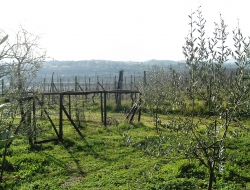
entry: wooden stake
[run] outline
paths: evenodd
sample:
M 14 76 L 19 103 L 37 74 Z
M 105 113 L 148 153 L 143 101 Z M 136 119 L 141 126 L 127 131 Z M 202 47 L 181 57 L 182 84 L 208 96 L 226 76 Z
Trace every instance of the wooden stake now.
M 59 139 L 62 140 L 63 140 L 63 96 L 64 95 L 60 94 L 60 106 L 59 121 Z

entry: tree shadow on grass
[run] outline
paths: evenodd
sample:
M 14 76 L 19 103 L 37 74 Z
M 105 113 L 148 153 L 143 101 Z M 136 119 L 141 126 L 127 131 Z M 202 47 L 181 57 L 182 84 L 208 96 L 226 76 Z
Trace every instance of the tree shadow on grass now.
M 110 159 L 105 156 L 104 156 L 96 151 L 95 152 L 95 147 L 98 146 L 100 147 L 105 146 L 105 143 L 101 141 L 102 142 L 94 142 L 94 145 L 89 144 L 89 143 L 85 138 L 81 138 L 81 141 L 85 144 L 83 145 L 76 144 L 75 147 L 78 152 L 84 151 L 86 154 L 91 155 L 95 158 L 104 159 L 102 160 L 111 161 L 117 161 L 117 159 Z M 103 147 L 104 149 L 106 148 L 104 147 Z
M 111 158 L 106 155 L 101 154 L 96 151 L 95 148 L 97 146 L 105 146 L 105 143 L 101 142 L 97 145 L 98 143 L 94 146 L 95 145 L 90 145 L 88 141 L 83 137 L 81 140 L 84 144 L 85 145 L 80 145 L 78 144 L 74 141 L 70 139 L 65 138 L 62 144 L 67 151 L 70 156 L 75 163 L 80 174 L 84 175 L 85 173 L 82 168 L 79 162 L 82 160 L 76 156 L 75 152 L 81 152 L 83 151 L 87 154 L 85 155 L 90 155 L 94 157 L 96 159 L 100 159 L 104 161 L 108 164 L 119 161 L 118 160 L 118 158 Z M 105 147 L 102 148 L 105 149 Z
M 61 160 L 50 154 L 46 153 L 42 151 L 40 152 L 39 153 L 39 154 L 44 155 L 46 158 L 50 163 L 54 163 L 54 164 L 63 168 L 67 168 L 67 164 L 65 164 L 65 162 Z
M 106 156 L 100 154 L 95 151 L 94 146 L 90 145 L 86 139 L 85 138 L 81 138 L 85 145 L 84 146 L 80 145 L 79 145 L 72 140 L 68 139 L 65 138 L 62 144 L 67 151 L 70 156 L 75 163 L 77 167 L 77 169 L 81 175 L 84 175 L 85 173 L 82 168 L 80 164 L 79 163 L 81 160 L 77 157 L 76 156 L 75 152 L 79 152 L 84 151 L 86 154 L 91 155 L 95 158 L 97 159 L 98 158 L 110 163 L 110 162 L 114 162 L 118 160 L 116 159 L 111 159 Z M 75 151 L 72 150 L 71 147 L 75 147 L 74 148 Z
M 68 153 L 75 163 L 77 167 L 77 169 L 81 175 L 84 175 L 85 173 L 79 163 L 79 160 L 75 157 L 73 152 L 69 149 L 74 146 L 76 143 L 72 140 L 65 138 L 62 143 L 63 147 L 66 149 Z
M 31 144 L 29 148 L 27 149 L 32 152 L 33 151 L 38 151 L 38 152 L 46 150 L 53 150 L 53 146 L 49 145 L 45 145 L 37 144 L 39 145 L 35 144 Z
M 132 123 L 134 122 L 130 123 L 133 127 L 133 128 L 138 129 L 136 128 L 145 129 L 151 129 L 143 123 L 142 122 Z
M 226 180 L 235 181 L 238 183 L 241 182 L 250 182 L 250 177 L 243 176 L 239 174 L 232 170 L 229 171 L 229 176 L 225 177 Z

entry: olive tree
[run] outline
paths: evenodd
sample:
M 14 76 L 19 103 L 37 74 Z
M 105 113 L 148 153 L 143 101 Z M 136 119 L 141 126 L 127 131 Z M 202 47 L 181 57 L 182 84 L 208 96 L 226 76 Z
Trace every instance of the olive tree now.
M 197 19 L 194 20 L 193 13 L 189 15 L 190 19 L 190 32 L 183 47 L 183 52 L 186 58 L 186 63 L 189 73 L 189 89 L 186 93 L 188 99 L 192 101 L 192 111 L 190 116 L 187 116 L 177 123 L 181 126 L 181 135 L 174 133 L 170 130 L 167 136 L 168 140 L 172 146 L 179 150 L 185 157 L 198 159 L 202 164 L 208 168 L 209 172 L 209 182 L 208 189 L 212 189 L 212 185 L 216 180 L 214 170 L 222 171 L 225 158 L 224 154 L 226 150 L 224 143 L 228 135 L 230 124 L 233 119 L 239 117 L 240 105 L 250 103 L 246 96 L 250 89 L 249 81 L 244 80 L 244 71 L 248 65 L 247 53 L 249 48 L 249 44 L 243 36 L 239 27 L 233 32 L 234 49 L 231 49 L 226 45 L 228 36 L 227 27 L 221 15 L 220 18 L 220 23 L 215 23 L 215 29 L 212 38 L 205 39 L 205 21 L 199 8 Z M 238 74 L 232 77 L 228 75 L 224 66 L 231 56 L 235 59 L 238 66 Z M 204 113 L 199 114 L 195 119 L 195 108 L 196 100 L 203 100 L 210 117 L 208 121 Z M 169 124 L 175 127 L 176 122 L 173 122 Z
M 233 131 L 230 124 L 234 120 L 240 117 L 249 101 L 248 93 L 250 90 L 250 84 L 245 75 L 247 69 L 249 65 L 249 41 L 243 35 L 239 26 L 232 32 L 234 44 L 231 49 L 228 45 L 228 37 L 227 26 L 222 16 L 220 14 L 220 22 L 215 24 L 214 32 L 212 37 L 205 38 L 205 28 L 206 22 L 199 7 L 196 18 L 194 13 L 189 14 L 190 22 L 190 30 L 183 47 L 183 53 L 186 59 L 187 76 L 180 72 L 177 77 L 172 78 L 172 82 L 168 79 L 165 85 L 161 85 L 162 94 L 170 101 L 173 108 L 179 106 L 182 110 L 179 116 L 170 116 L 169 121 L 162 125 L 166 129 L 160 134 L 158 143 L 147 142 L 153 146 L 152 152 L 159 151 L 156 155 L 160 155 L 175 158 L 193 159 L 197 160 L 208 169 L 209 177 L 208 189 L 212 189 L 213 182 L 216 182 L 215 171 L 223 172 L 223 167 L 226 160 L 225 153 L 226 153 L 225 140 L 231 141 L 234 137 L 230 135 Z M 142 96 L 152 106 L 159 101 L 158 92 L 157 80 L 142 91 Z M 227 72 L 225 64 L 230 58 L 234 58 L 238 68 L 237 74 L 232 75 Z M 206 112 L 197 112 L 196 108 L 197 104 L 202 104 Z M 160 103 L 164 104 L 165 99 Z

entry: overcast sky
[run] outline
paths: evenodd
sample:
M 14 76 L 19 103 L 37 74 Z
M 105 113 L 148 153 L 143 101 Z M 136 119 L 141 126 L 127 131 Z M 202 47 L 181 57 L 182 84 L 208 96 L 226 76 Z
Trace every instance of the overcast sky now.
M 219 21 L 219 14 L 221 13 L 228 27 L 229 32 L 237 26 L 237 19 L 240 19 L 240 25 L 245 36 L 250 36 L 250 25 L 249 23 L 250 13 L 249 9 L 250 5 L 249 0 L 146 0 L 42 0 L 1 0 L 0 23 L 0 29 L 4 30 L 9 34 L 11 38 L 20 25 L 28 31 L 42 36 L 40 43 L 42 47 L 47 49 L 48 56 L 57 60 L 76 60 L 101 59 L 119 61 L 143 61 L 152 59 L 165 60 L 183 60 L 182 48 L 189 29 L 189 20 L 188 15 L 197 9 L 201 4 L 204 17 L 207 21 L 206 30 L 206 36 L 210 36 L 213 33 L 214 23 Z

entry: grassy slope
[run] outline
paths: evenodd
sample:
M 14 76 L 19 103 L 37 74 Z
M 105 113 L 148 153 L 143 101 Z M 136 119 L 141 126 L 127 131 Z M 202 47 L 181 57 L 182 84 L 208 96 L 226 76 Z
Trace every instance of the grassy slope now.
M 64 143 L 47 143 L 40 146 L 30 147 L 26 138 L 21 138 L 15 141 L 8 151 L 8 161 L 7 172 L 3 173 L 5 182 L 1 184 L 0 188 L 5 189 L 194 189 L 205 188 L 207 184 L 207 180 L 206 169 L 199 165 L 197 161 L 179 160 L 153 157 L 146 154 L 138 146 L 130 146 L 126 137 L 127 131 L 129 131 L 129 135 L 133 136 L 135 142 L 143 142 L 146 136 L 154 137 L 157 134 L 152 119 L 144 114 L 142 119 L 143 123 L 135 123 L 133 126 L 125 123 L 120 124 L 119 127 L 109 125 L 107 129 L 96 123 L 88 123 L 81 131 L 85 136 L 82 140 L 68 121 L 64 121 Z M 234 150 L 228 150 L 232 152 L 224 172 L 216 184 L 218 188 L 240 189 L 247 186 L 250 180 L 250 174 L 249 170 L 250 160 L 250 154 L 248 157 L 248 136 L 239 138 L 237 142 L 230 143 L 236 148 L 240 146 L 240 149 Z M 52 136 L 48 132 L 42 137 Z

